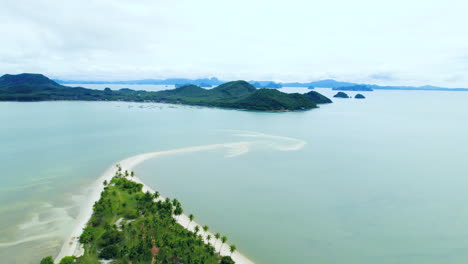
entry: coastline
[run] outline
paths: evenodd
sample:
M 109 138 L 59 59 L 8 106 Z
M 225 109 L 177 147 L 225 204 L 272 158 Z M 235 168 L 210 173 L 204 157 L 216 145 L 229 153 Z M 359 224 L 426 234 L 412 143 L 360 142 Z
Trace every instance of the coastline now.
M 160 156 L 181 153 L 193 152 L 223 148 L 243 147 L 249 142 L 234 142 L 232 143 L 216 144 L 192 147 L 156 152 L 146 153 L 133 156 L 120 161 L 114 164 L 105 171 L 96 181 L 92 186 L 86 202 L 82 207 L 76 221 L 76 226 L 65 241 L 59 253 L 55 259 L 56 264 L 65 256 L 80 256 L 85 252 L 78 240 L 79 237 L 86 226 L 93 213 L 93 205 L 100 199 L 101 193 L 104 189 L 103 181 L 110 181 L 114 176 L 117 171 L 116 165 L 120 164 L 122 170 L 132 171 L 134 167 L 149 159 L 155 158 Z M 183 214 L 175 220 L 188 230 L 193 231 L 196 225 L 201 226 L 192 220 L 191 224 L 188 215 Z M 255 263 L 236 250 L 231 257 L 238 264 L 252 264 Z M 143 184 L 143 192 L 149 191 L 153 193 L 153 189 L 146 185 L 138 177 L 129 177 L 130 180 Z M 209 243 L 214 246 L 216 244 L 215 251 L 219 252 L 222 243 L 216 243 L 215 239 L 208 241 L 205 239 L 205 243 Z M 230 256 L 229 246 L 225 244 L 221 252 L 222 256 Z M 205 238 L 209 233 L 213 237 L 213 233 L 201 231 Z M 163 196 L 158 199 L 164 199 Z

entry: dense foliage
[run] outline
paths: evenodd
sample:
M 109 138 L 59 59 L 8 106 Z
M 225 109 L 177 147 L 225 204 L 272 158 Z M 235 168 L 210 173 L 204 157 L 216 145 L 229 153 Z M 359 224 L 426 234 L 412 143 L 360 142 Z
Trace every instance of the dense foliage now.
M 48 256 L 44 258 L 43 258 L 40 263 L 41 264 L 54 264 L 54 260 L 53 260 L 52 256 Z
M 77 264 L 98 264 L 100 260 L 108 260 L 112 259 L 114 264 L 126 264 L 131 263 L 136 264 L 159 263 L 164 264 L 181 263 L 188 264 L 203 263 L 207 264 L 234 263 L 231 258 L 222 258 L 217 254 L 212 246 L 205 243 L 201 235 L 187 230 L 176 222 L 174 215 L 179 215 L 183 212 L 180 203 L 175 199 L 171 201 L 171 199 L 161 200 L 158 193 L 142 192 L 142 185 L 126 178 L 125 174 L 117 172 L 116 176 L 108 183 L 103 183 L 106 185 L 99 201 L 94 204 L 94 211 L 91 218 L 79 239 L 85 249 L 84 255 L 75 260 Z M 75 261 L 74 259 L 69 258 L 61 261 Z
M 334 96 L 334 97 L 339 98 L 349 98 L 348 94 L 347 94 L 343 92 L 339 92 L 335 95 Z
M 79 87 L 69 87 L 58 84 L 42 75 L 36 74 L 22 74 L 20 75 L 5 75 L 0 78 L 0 101 L 29 101 L 62 100 L 108 101 L 164 102 L 162 103 L 169 103 L 219 107 L 242 109 L 275 111 L 280 110 L 293 110 L 310 109 L 318 106 L 315 104 L 324 103 L 325 97 L 321 95 L 309 96 L 298 94 L 287 94 L 274 89 L 257 89 L 250 84 L 244 81 L 235 81 L 222 84 L 212 89 L 206 89 L 193 85 L 186 85 L 175 89 L 155 92 L 143 91 L 139 91 L 128 89 L 112 90 L 108 88 L 104 90 L 96 90 Z
M 327 97 L 319 93 L 314 91 L 310 91 L 310 92 L 304 94 L 305 96 L 317 104 L 321 104 L 332 103 L 332 100 L 331 100 Z
M 72 264 L 76 263 L 76 258 L 73 256 L 67 256 L 63 258 L 62 258 L 60 262 L 58 263 L 61 264 Z
M 290 94 L 283 93 L 277 90 L 273 89 L 259 89 L 254 92 L 236 100 L 229 101 L 220 103 L 220 106 L 225 107 L 246 109 L 266 111 L 285 110 L 301 110 L 315 108 L 317 107 L 317 104 L 303 95 L 298 93 Z

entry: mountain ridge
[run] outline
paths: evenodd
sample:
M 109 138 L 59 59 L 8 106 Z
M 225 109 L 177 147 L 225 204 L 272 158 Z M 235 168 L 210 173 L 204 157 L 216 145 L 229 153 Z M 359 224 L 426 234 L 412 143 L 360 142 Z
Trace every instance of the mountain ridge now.
M 248 82 L 240 80 L 222 84 L 212 89 L 205 89 L 195 85 L 186 85 L 173 89 L 154 92 L 124 88 L 119 90 L 112 90 L 108 88 L 101 90 L 96 90 L 80 87 L 69 87 L 61 85 L 40 74 L 21 74 L 19 75 L 5 75 L 0 78 L 0 101 L 30 101 L 63 100 L 108 101 L 156 102 L 205 106 L 252 110 L 269 111 L 305 110 L 315 108 L 323 101 L 324 96 L 309 97 L 301 94 L 290 94 L 281 92 L 275 89 L 257 89 Z
M 372 89 L 379 90 L 416 90 L 439 91 L 468 91 L 468 88 L 450 88 L 428 85 L 419 86 L 389 85 L 381 85 L 339 81 L 332 79 L 323 79 L 325 80 L 320 80 L 308 82 L 285 82 L 263 81 L 258 81 L 252 80 L 248 82 L 257 88 L 271 88 L 294 87 L 303 87 L 312 89 L 313 87 L 324 88 L 335 88 L 355 86 L 361 85 L 362 86 L 367 86 Z M 191 84 L 205 87 L 206 86 L 218 86 L 229 81 L 223 81 L 215 77 L 210 78 L 189 79 L 183 78 L 155 79 L 148 79 L 124 81 L 86 81 L 53 79 L 59 84 L 126 84 L 161 85 L 175 85 L 182 86 Z

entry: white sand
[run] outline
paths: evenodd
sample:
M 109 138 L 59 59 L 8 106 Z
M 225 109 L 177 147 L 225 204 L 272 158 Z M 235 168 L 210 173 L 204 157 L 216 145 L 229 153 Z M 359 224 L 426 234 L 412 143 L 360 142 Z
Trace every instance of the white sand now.
M 229 148 L 227 149 L 239 148 L 244 152 L 249 142 L 237 142 L 233 143 L 219 144 L 185 148 L 172 150 L 142 154 L 125 159 L 113 165 L 105 171 L 92 187 L 87 200 L 83 205 L 77 218 L 77 224 L 67 240 L 66 240 L 54 262 L 58 263 L 64 256 L 81 256 L 83 253 L 83 249 L 78 240 L 79 237 L 92 215 L 94 203 L 100 199 L 100 195 L 104 188 L 103 183 L 105 180 L 110 181 L 117 171 L 116 165 L 119 163 L 123 171 L 132 171 L 134 167 L 143 162 L 150 159 L 165 155 L 202 151 L 220 148 Z M 200 233 L 205 238 L 205 243 L 216 244 L 216 251 L 219 252 L 221 245 L 221 241 L 215 242 L 214 235 L 209 232 L 205 233 L 199 224 L 192 221 L 188 227 L 189 219 L 187 215 L 181 215 L 177 220 L 183 227 L 193 231 L 196 225 L 200 226 Z M 239 264 L 250 264 L 255 263 L 237 251 L 232 254 L 233 260 Z M 144 192 L 148 191 L 155 193 L 151 188 L 147 186 L 137 178 L 133 176 L 133 180 L 144 185 L 143 190 Z M 229 245 L 224 244 L 220 255 L 230 255 Z M 206 241 L 206 237 L 208 234 L 212 237 L 211 241 Z M 165 199 L 161 197 L 160 199 Z

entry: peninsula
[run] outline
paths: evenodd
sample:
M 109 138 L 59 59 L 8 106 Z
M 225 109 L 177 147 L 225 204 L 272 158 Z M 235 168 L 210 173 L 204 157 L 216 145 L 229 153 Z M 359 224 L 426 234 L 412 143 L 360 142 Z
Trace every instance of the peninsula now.
M 236 246 L 227 244 L 227 237 L 210 233 L 208 226 L 201 226 L 195 223 L 193 215 L 185 216 L 180 202 L 176 199 L 162 198 L 158 192 L 151 190 L 142 184 L 135 176 L 133 171 L 124 170 L 118 163 L 114 176 L 109 180 L 104 180 L 100 199 L 94 203 L 92 215 L 78 239 L 81 249 L 68 256 L 64 256 L 57 260 L 61 264 L 75 263 L 88 264 L 94 264 L 112 261 L 112 263 L 193 263 L 232 264 L 236 262 L 231 258 L 234 252 L 240 263 L 248 263 L 248 260 L 236 252 Z M 41 264 L 52 262 L 52 255 L 42 259 Z
M 101 90 L 97 90 L 80 87 L 69 87 L 59 84 L 40 74 L 26 74 L 0 76 L 0 101 L 42 101 L 65 100 L 98 101 L 123 101 L 146 102 L 155 102 L 203 106 L 264 111 L 280 111 L 303 110 L 318 108 L 317 104 L 331 102 L 328 98 L 316 92 L 305 94 L 294 93 L 290 94 L 281 92 L 275 89 L 258 89 L 245 81 L 234 81 L 225 83 L 211 89 L 205 89 L 195 85 L 187 85 L 174 89 L 155 92 L 128 89 L 112 90 L 108 88 Z

